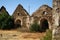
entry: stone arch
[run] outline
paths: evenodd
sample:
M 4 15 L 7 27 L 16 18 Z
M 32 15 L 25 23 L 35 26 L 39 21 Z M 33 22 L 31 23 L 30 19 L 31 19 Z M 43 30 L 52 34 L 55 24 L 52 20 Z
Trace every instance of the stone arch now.
M 45 11 L 43 11 L 43 15 L 46 15 L 48 13 Z
M 58 8 L 56 10 L 58 14 L 60 12 L 60 8 Z
M 21 27 L 22 26 L 21 23 L 22 21 L 19 19 L 18 19 L 15 21 L 16 27 Z
M 49 29 L 49 21 L 45 18 L 44 18 L 40 20 L 40 24 L 42 31 L 47 31 L 45 30 Z

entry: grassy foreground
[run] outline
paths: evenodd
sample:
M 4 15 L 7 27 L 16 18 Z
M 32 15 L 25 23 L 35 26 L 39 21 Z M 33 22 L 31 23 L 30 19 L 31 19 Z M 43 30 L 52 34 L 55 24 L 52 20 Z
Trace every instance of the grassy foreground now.
M 40 40 L 52 40 L 52 32 L 53 31 L 49 30 L 46 32 L 46 36 Z

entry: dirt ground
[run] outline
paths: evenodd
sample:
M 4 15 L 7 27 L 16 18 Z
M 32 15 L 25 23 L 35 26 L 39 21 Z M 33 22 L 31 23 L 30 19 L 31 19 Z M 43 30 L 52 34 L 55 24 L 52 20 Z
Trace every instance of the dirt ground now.
M 0 40 L 41 40 L 39 39 L 45 36 L 45 33 L 32 33 L 22 32 L 14 30 L 9 30 L 11 31 L 5 30 L 0 30 Z

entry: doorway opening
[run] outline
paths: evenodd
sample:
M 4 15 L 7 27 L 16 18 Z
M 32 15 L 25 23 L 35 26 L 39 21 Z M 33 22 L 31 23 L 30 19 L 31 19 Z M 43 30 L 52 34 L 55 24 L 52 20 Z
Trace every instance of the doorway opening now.
M 45 32 L 48 28 L 49 30 L 49 25 L 47 20 L 45 19 L 43 19 L 39 22 L 42 22 L 40 24 L 42 31 L 43 32 Z
M 16 27 L 21 27 L 21 20 L 17 20 L 16 23 Z

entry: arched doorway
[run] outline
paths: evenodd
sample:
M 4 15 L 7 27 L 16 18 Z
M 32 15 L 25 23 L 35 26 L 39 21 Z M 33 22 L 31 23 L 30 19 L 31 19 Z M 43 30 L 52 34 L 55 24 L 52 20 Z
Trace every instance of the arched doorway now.
M 40 22 L 40 25 L 43 32 L 45 32 L 48 28 L 49 30 L 49 27 L 48 20 L 44 19 L 43 18 Z
M 16 27 L 21 27 L 21 20 L 16 20 Z

